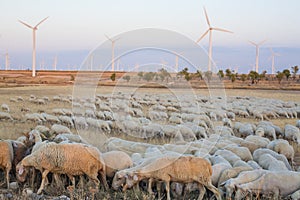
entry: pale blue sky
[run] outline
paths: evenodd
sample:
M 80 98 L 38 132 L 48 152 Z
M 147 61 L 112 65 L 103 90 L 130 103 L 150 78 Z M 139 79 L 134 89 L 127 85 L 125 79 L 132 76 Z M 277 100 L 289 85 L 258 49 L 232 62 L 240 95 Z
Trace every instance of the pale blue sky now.
M 190 0 L 186 1 L 178 0 L 131 0 L 127 1 L 117 0 L 106 1 L 92 0 L 85 1 L 65 0 L 6 0 L 0 2 L 0 54 L 6 50 L 15 56 L 11 58 L 11 64 L 19 65 L 22 57 L 30 57 L 32 41 L 31 37 L 32 31 L 21 24 L 16 20 L 20 19 L 32 25 L 37 23 L 46 16 L 51 16 L 39 28 L 37 35 L 38 56 L 49 60 L 51 56 L 63 51 L 90 51 L 105 40 L 104 34 L 114 36 L 130 30 L 148 27 L 168 29 L 185 35 L 193 40 L 197 40 L 207 29 L 203 8 L 205 6 L 213 26 L 231 30 L 235 34 L 220 33 L 214 32 L 213 37 L 214 54 L 219 57 L 213 57 L 222 64 L 224 58 L 224 65 L 230 65 L 229 61 L 225 61 L 227 56 L 221 55 L 219 47 L 232 48 L 252 48 L 246 41 L 251 40 L 256 42 L 267 39 L 264 48 L 272 46 L 280 52 L 282 47 L 295 48 L 300 48 L 300 0 L 294 0 L 203 0 Z M 235 63 L 232 60 L 232 65 L 249 65 L 255 57 L 251 51 L 252 60 L 248 61 Z M 205 47 L 207 46 L 208 38 L 206 37 L 199 43 Z M 295 58 L 287 58 L 288 54 L 283 55 L 277 59 L 295 60 Z M 281 65 L 292 65 L 300 63 L 284 61 Z M 28 60 L 24 58 L 24 65 L 28 65 Z M 0 65 L 3 65 L 3 58 L 0 58 Z M 76 66 L 81 64 L 77 60 Z M 267 59 L 267 52 L 266 57 L 261 59 Z

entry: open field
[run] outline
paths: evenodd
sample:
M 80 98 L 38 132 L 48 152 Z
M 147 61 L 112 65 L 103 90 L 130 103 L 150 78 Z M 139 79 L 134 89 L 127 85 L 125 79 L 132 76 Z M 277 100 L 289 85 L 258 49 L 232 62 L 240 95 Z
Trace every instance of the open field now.
M 74 89 L 72 83 L 61 85 L 53 85 L 34 85 L 18 87 L 6 87 L 0 89 L 0 104 L 6 103 L 9 107 L 11 116 L 16 120 L 12 121 L 0 121 L 0 139 L 15 139 L 34 128 L 34 127 L 40 123 L 24 121 L 24 115 L 27 113 L 20 110 L 24 107 L 29 109 L 28 113 L 42 113 L 40 112 L 52 113 L 52 110 L 56 108 L 63 108 L 72 110 L 72 105 L 70 102 L 52 101 L 53 96 L 58 96 L 72 98 Z M 136 95 L 148 95 L 154 97 L 163 97 L 167 95 L 172 96 L 180 102 L 185 95 L 207 98 L 210 94 L 218 95 L 229 98 L 238 97 L 256 97 L 261 98 L 282 100 L 287 102 L 291 101 L 300 104 L 300 91 L 296 90 L 279 90 L 249 89 L 245 90 L 241 89 L 228 89 L 224 90 L 216 89 L 212 90 L 202 89 L 164 88 L 139 88 L 120 86 L 98 86 L 95 91 L 95 94 L 100 94 L 106 96 L 117 96 L 121 91 L 125 96 Z M 111 135 L 107 134 L 100 135 L 92 131 L 78 131 L 74 128 L 70 128 L 73 133 L 88 134 L 87 141 L 101 149 L 105 140 L 111 136 L 117 136 L 125 140 L 131 137 L 114 134 Z M 274 124 L 282 128 L 287 124 L 295 124 L 296 120 L 295 118 L 280 118 L 271 120 Z M 122 194 L 111 191 L 107 194 L 103 191 L 96 195 L 100 198 L 104 196 L 108 199 L 122 198 Z M 35 104 L 29 101 L 31 95 L 39 98 L 47 97 L 51 100 L 45 104 Z M 252 117 L 246 118 L 242 118 L 237 116 L 235 121 L 255 123 L 259 123 L 258 119 Z M 129 192 L 130 198 L 139 199 L 146 199 L 150 197 L 145 194 L 147 193 L 135 194 Z M 21 96 L 25 100 L 23 101 L 11 102 L 12 99 L 16 99 Z M 162 142 L 155 139 L 147 141 L 150 143 L 158 144 Z M 50 188 L 46 192 L 54 192 L 53 194 L 58 195 L 57 190 Z M 69 194 L 69 192 L 63 189 L 61 192 L 65 194 Z M 138 141 L 143 141 L 143 139 L 132 138 Z M 50 127 L 50 123 L 44 123 L 44 125 Z M 216 122 L 216 126 L 222 124 L 221 122 Z M 79 200 L 83 196 L 77 197 Z M 295 148 L 296 152 L 300 149 Z M 147 107 L 145 111 L 146 111 L 150 108 Z

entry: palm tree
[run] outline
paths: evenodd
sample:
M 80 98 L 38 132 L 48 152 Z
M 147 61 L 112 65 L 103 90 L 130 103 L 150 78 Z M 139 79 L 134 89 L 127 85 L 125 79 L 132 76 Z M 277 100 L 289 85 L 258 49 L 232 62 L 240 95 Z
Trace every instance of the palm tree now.
M 290 67 L 292 68 L 293 78 L 294 80 L 296 77 L 296 75 L 299 70 L 299 67 L 297 66 L 293 66 L 295 67 Z
M 281 81 L 285 75 L 283 72 L 278 71 L 276 77 L 278 80 L 279 83 L 280 85 Z

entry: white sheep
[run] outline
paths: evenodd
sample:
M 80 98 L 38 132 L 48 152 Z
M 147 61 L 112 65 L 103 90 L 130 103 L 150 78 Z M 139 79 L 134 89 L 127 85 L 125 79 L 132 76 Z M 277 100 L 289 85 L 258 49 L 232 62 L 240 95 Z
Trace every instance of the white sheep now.
M 294 149 L 289 143 L 289 142 L 283 139 L 277 139 L 279 140 L 274 140 L 268 144 L 267 148 L 272 150 L 278 153 L 283 155 L 289 160 L 293 163 L 294 156 L 295 154 Z
M 2 111 L 6 112 L 10 112 L 10 108 L 9 107 L 7 104 L 2 104 L 1 107 Z
M 106 166 L 106 176 L 112 179 L 117 171 L 132 167 L 133 167 L 133 162 L 130 156 L 129 155 L 121 151 L 111 151 L 109 152 L 103 153 L 102 156 Z
M 260 166 L 264 169 L 272 171 L 288 171 L 287 167 L 285 166 L 284 162 L 278 160 L 271 155 L 269 154 L 264 154 L 260 156 L 257 161 Z
M 75 180 L 73 176 L 86 174 L 90 178 L 93 180 L 98 188 L 99 182 L 97 177 L 99 172 L 103 182 L 106 189 L 108 188 L 106 181 L 105 169 L 105 164 L 102 157 L 100 152 L 94 147 L 80 144 L 64 144 L 48 143 L 43 145 L 38 149 L 31 154 L 27 156 L 18 164 L 17 169 L 17 177 L 19 181 L 24 182 L 26 178 L 28 172 L 27 167 L 34 167 L 42 172 L 42 181 L 39 189 L 37 193 L 40 194 L 44 187 L 47 175 L 49 172 L 58 173 L 62 173 L 68 175 L 72 182 L 72 184 L 75 188 Z
M 237 185 L 237 191 L 235 195 L 235 200 L 239 200 L 245 197 L 249 192 L 252 193 L 258 193 L 263 195 L 267 195 L 272 194 L 274 199 L 279 199 L 280 197 L 284 198 L 291 194 L 300 189 L 300 173 L 296 172 L 286 171 L 281 171 L 280 173 L 276 172 L 270 172 L 266 173 L 255 180 L 251 182 L 243 184 Z
M 46 119 L 39 113 L 26 113 L 25 116 L 25 121 L 29 121 L 41 123 L 42 122 L 46 122 Z
M 58 124 L 53 124 L 50 129 L 50 133 L 51 135 L 55 134 L 56 135 L 66 133 L 72 133 L 68 127 Z
M 0 112 L 0 120 L 13 120 L 12 116 L 8 113 L 6 112 Z
M 58 117 L 59 119 L 62 123 L 63 124 L 64 124 L 69 127 L 72 128 L 74 127 L 74 124 L 72 118 L 68 116 L 66 116 L 62 115 Z
M 48 122 L 52 124 L 55 123 L 60 123 L 60 120 L 57 116 L 45 113 L 41 113 L 41 114 L 46 120 Z
M 295 126 L 288 124 L 287 124 L 284 129 L 284 135 L 286 139 L 289 139 L 294 141 L 298 143 L 299 145 L 300 143 L 300 132 L 299 128 L 298 128 Z

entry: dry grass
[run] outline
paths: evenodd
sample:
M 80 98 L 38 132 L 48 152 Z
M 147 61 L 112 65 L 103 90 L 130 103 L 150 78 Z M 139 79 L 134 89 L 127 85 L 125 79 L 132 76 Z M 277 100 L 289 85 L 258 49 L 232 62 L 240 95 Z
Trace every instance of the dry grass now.
M 40 97 L 47 96 L 51 99 L 55 95 L 61 95 L 63 96 L 72 95 L 73 91 L 73 86 L 31 86 L 25 87 L 3 88 L 0 89 L 0 104 L 5 103 L 9 105 L 13 118 L 20 119 L 13 122 L 7 121 L 0 121 L 0 139 L 15 139 L 36 126 L 37 123 L 22 121 L 25 113 L 21 113 L 21 108 L 30 108 L 30 113 L 35 112 L 44 111 L 50 114 L 53 108 L 67 108 L 71 109 L 71 104 L 59 102 L 51 102 L 45 105 L 37 105 L 30 102 L 28 100 L 31 94 Z M 120 91 L 127 93 L 131 93 L 133 92 L 153 95 L 158 94 L 166 94 L 177 95 L 179 96 L 193 92 L 198 95 L 205 96 L 209 96 L 209 91 L 206 89 L 197 90 L 173 89 L 163 88 L 159 89 L 139 88 L 117 87 L 98 87 L 95 93 L 108 94 L 116 94 Z M 252 90 L 227 90 L 225 92 L 226 96 L 252 96 L 266 98 L 280 99 L 284 101 L 291 101 L 300 102 L 300 91 L 288 91 Z M 108 191 L 107 193 L 101 190 L 96 195 L 95 199 L 151 199 L 151 197 L 145 192 L 134 193 L 133 191 L 128 191 L 125 198 L 123 192 Z M 97 147 L 101 149 L 106 139 L 112 136 L 116 136 L 127 140 L 129 136 L 111 134 L 111 135 L 100 134 L 93 130 L 89 129 L 84 131 L 80 131 L 80 134 L 84 135 L 88 135 L 87 140 Z M 91 193 L 87 190 L 77 190 L 74 195 L 75 199 L 91 199 Z M 276 119 L 271 122 L 283 128 L 286 123 L 294 124 L 296 119 Z M 255 123 L 259 121 L 251 118 L 237 118 L 238 121 Z M 10 102 L 10 98 L 15 98 L 21 95 L 25 101 L 16 103 Z M 158 139 L 154 139 L 146 142 L 158 144 L 166 142 Z M 185 199 L 196 198 L 198 193 L 194 193 L 187 196 Z M 299 147 L 293 143 L 296 151 L 300 151 Z M 143 139 L 132 138 L 131 139 L 145 142 Z M 61 191 L 65 194 L 69 195 L 68 191 Z M 51 190 L 50 187 L 49 192 L 53 191 L 58 192 L 59 190 Z M 21 193 L 19 192 L 16 199 L 18 199 Z M 78 132 L 73 129 L 74 134 Z M 212 92 L 217 94 L 217 91 Z M 59 195 L 58 193 L 53 194 Z

